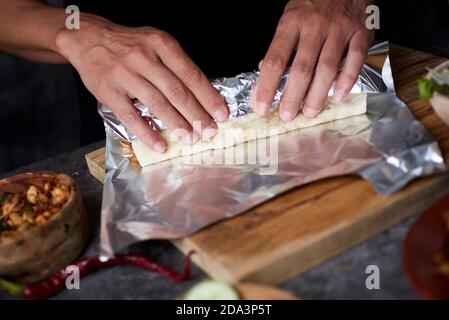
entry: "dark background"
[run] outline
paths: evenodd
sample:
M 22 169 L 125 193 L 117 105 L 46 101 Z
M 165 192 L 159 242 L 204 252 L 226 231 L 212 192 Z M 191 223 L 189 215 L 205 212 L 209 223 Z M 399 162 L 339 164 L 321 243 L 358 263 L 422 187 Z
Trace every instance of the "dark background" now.
M 96 132 L 101 131 L 101 120 L 95 113 L 95 99 L 88 99 L 85 95 L 81 95 L 72 68 L 68 65 L 55 65 L 37 64 L 0 52 L 0 173 L 6 172 L 23 165 L 74 149 L 81 145 L 102 138 Z M 381 8 L 381 29 L 377 36 L 380 40 L 386 39 L 399 44 L 449 58 L 449 0 L 406 1 L 387 0 L 378 2 Z M 207 65 L 208 61 L 200 61 L 208 70 L 207 75 L 213 77 L 232 74 L 254 68 L 257 64 L 240 64 L 232 60 L 226 64 L 221 63 L 219 68 Z M 268 46 L 270 38 L 261 36 L 259 32 L 253 36 L 249 27 L 245 36 L 261 41 L 260 47 Z M 204 48 L 196 42 L 191 49 L 194 55 L 205 50 L 211 50 L 209 42 Z M 217 11 L 221 7 L 226 7 L 227 1 L 209 1 L 217 5 Z M 123 16 L 129 17 L 134 13 L 118 10 Z M 48 1 L 53 5 L 62 5 L 62 0 Z M 83 12 L 83 0 L 76 0 L 72 3 L 79 3 Z M 138 1 L 141 6 L 143 2 L 150 6 L 153 1 Z M 210 25 L 214 22 L 207 13 Z M 132 0 L 121 2 L 129 5 Z M 91 120 L 87 126 L 86 116 Z M 84 4 L 96 2 L 91 0 Z M 238 41 L 245 42 L 243 37 Z M 231 21 L 235 25 L 239 21 Z M 255 57 L 257 61 L 262 57 Z

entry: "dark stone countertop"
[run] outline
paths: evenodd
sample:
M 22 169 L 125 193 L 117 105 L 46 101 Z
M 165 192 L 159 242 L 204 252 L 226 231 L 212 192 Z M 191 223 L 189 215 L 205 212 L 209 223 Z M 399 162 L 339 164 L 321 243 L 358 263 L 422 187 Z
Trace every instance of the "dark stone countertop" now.
M 412 217 L 398 225 L 354 247 L 299 276 L 279 285 L 306 299 L 416 299 L 417 297 L 410 287 L 402 268 L 402 245 L 405 234 L 416 217 Z M 126 266 L 121 266 L 95 272 L 81 280 L 80 290 L 66 290 L 55 296 L 54 299 L 173 299 L 185 292 L 190 286 L 207 276 L 198 267 L 193 267 L 191 280 L 180 283 L 173 282 L 157 274 Z M 1 176 L 5 177 L 22 172 L 48 170 L 65 173 L 73 177 L 79 185 L 91 225 L 91 237 L 89 245 L 83 254 L 87 256 L 94 255 L 98 253 L 100 212 L 103 185 L 90 175 L 84 158 L 85 154 L 104 145 L 102 141 L 53 158 L 31 164 Z M 183 256 L 169 241 L 149 241 L 130 247 L 129 251 L 147 255 L 156 261 L 178 269 L 182 266 Z M 377 265 L 380 270 L 380 290 L 368 290 L 365 286 L 366 275 L 365 270 L 368 265 Z M 10 298 L 6 293 L 0 292 L 0 299 Z

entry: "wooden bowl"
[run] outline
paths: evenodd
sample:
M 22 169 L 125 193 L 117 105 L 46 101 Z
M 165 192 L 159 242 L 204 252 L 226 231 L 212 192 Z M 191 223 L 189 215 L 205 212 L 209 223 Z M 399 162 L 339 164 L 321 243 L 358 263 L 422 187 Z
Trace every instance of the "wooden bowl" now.
M 0 195 L 4 192 L 14 193 L 24 191 L 31 185 L 37 182 L 44 182 L 57 179 L 58 182 L 69 187 L 70 194 L 66 203 L 62 206 L 61 210 L 44 223 L 22 232 L 17 232 L 12 235 L 0 237 L 0 277 L 6 277 L 22 283 L 33 283 L 44 279 L 56 271 L 72 262 L 81 252 L 85 246 L 88 238 L 88 228 L 86 214 L 78 188 L 73 179 L 66 175 L 49 172 L 37 172 L 21 174 L 0 180 Z
M 437 92 L 434 92 L 433 96 L 430 100 L 430 102 L 433 108 L 439 117 L 448 125 L 449 125 L 449 97 L 447 97 Z M 449 66 L 449 61 L 440 65 L 435 68 L 437 70 L 441 70 Z M 431 78 L 428 75 L 427 78 Z

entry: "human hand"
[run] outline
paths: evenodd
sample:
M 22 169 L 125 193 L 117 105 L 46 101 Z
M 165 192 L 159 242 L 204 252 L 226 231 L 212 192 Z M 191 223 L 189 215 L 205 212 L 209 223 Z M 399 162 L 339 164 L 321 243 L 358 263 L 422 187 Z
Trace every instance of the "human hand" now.
M 166 150 L 167 144 L 141 117 L 131 101 L 136 98 L 150 109 L 172 132 L 176 129 L 176 137 L 181 138 L 188 143 L 195 143 L 201 136 L 208 140 L 216 134 L 216 121 L 225 121 L 228 117 L 228 108 L 219 94 L 210 84 L 207 78 L 169 34 L 151 27 L 131 28 L 118 25 L 101 18 L 84 14 L 79 30 L 62 30 L 56 37 L 56 45 L 60 54 L 64 56 L 75 67 L 88 90 L 100 101 L 108 106 L 127 128 L 149 147 L 161 153 Z
M 348 48 L 345 65 L 338 77 L 334 93 L 334 99 L 341 100 L 346 97 L 356 82 L 370 44 L 375 34 L 365 27 L 365 14 L 366 6 L 372 2 L 370 0 L 291 0 L 287 5 L 276 30 L 275 35 L 265 57 L 260 66 L 260 77 L 256 87 L 255 106 L 257 114 L 264 115 L 271 106 L 278 85 L 290 59 L 293 59 L 286 88 L 280 103 L 280 118 L 285 121 L 290 121 L 296 117 L 301 108 L 304 115 L 310 118 L 315 117 L 323 108 L 330 88 L 336 76 L 341 59 Z

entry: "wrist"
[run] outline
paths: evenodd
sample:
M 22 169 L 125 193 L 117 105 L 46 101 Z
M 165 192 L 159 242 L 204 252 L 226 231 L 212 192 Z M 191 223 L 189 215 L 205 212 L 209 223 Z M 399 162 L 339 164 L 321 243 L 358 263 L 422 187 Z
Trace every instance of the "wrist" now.
M 38 17 L 43 17 L 39 21 L 37 18 L 34 26 L 32 27 L 40 30 L 40 32 L 34 37 L 34 41 L 42 43 L 40 45 L 36 45 L 37 48 L 52 51 L 57 53 L 55 41 L 56 34 L 61 30 L 65 29 L 65 23 L 67 16 L 65 13 L 65 11 L 59 8 L 55 8 L 46 6 L 37 6 L 32 8 L 35 12 Z
M 73 64 L 77 57 L 80 57 L 85 49 L 93 46 L 99 42 L 108 28 L 108 26 L 111 22 L 103 18 L 93 15 L 85 13 L 81 13 L 80 20 L 80 25 L 79 29 L 68 29 L 65 25 L 56 32 L 53 40 L 55 51 L 66 58 L 70 62 Z

